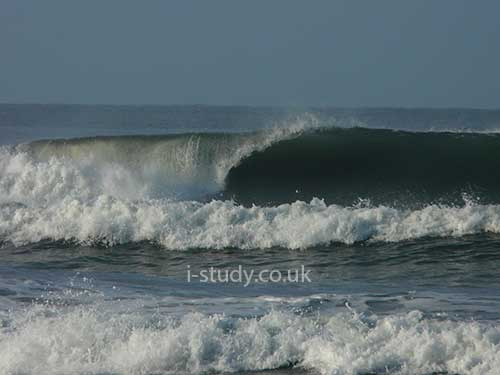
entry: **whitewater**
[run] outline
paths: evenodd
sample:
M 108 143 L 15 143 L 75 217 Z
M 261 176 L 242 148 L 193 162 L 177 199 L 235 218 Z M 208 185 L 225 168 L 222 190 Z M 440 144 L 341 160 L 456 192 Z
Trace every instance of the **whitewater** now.
M 298 364 L 303 370 L 315 370 L 325 374 L 391 373 L 404 374 L 427 374 L 444 371 L 476 375 L 495 375 L 500 364 L 498 354 L 500 342 L 500 327 L 491 324 L 475 322 L 458 322 L 447 319 L 427 319 L 418 311 L 386 317 L 364 317 L 351 313 L 341 313 L 327 317 L 302 316 L 287 312 L 273 311 L 258 318 L 237 319 L 218 314 L 209 316 L 197 313 L 190 313 L 179 319 L 157 318 L 150 323 L 144 322 L 142 317 L 131 314 L 125 316 L 109 315 L 95 307 L 91 309 L 75 308 L 63 313 L 57 312 L 52 316 L 46 316 L 54 308 L 38 308 L 16 316 L 9 331 L 5 330 L 0 334 L 1 374 L 22 373 L 51 374 L 83 373 L 90 374 L 119 373 L 129 374 L 239 372 L 286 368 Z

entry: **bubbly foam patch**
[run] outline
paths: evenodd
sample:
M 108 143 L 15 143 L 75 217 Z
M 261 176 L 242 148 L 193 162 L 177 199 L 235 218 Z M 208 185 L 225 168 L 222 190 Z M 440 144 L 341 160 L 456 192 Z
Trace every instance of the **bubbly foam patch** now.
M 463 207 L 445 207 L 432 205 L 420 210 L 408 211 L 385 207 L 344 207 L 336 205 L 326 205 L 322 200 L 314 199 L 309 203 L 299 201 L 272 207 L 244 207 L 229 201 L 213 201 L 209 202 L 152 200 L 133 202 L 102 195 L 94 200 L 86 202 L 70 197 L 42 206 L 3 205 L 0 209 L 0 237 L 19 245 L 44 239 L 61 240 L 73 240 L 83 243 L 113 245 L 131 242 L 148 241 L 162 245 L 165 249 L 180 250 L 194 248 L 207 248 L 220 249 L 229 247 L 247 249 L 278 247 L 296 249 L 337 242 L 348 244 L 366 240 L 394 242 L 425 237 L 459 236 L 484 232 L 500 233 L 500 206 L 469 204 Z
M 295 365 L 329 374 L 387 373 L 402 374 L 427 374 L 436 371 L 475 375 L 494 375 L 500 367 L 500 327 L 496 324 L 428 319 L 419 311 L 379 318 L 365 319 L 356 314 L 339 314 L 316 318 L 275 311 L 258 318 L 232 318 L 220 315 L 187 314 L 181 320 L 157 316 L 149 319 L 131 314 L 109 314 L 104 310 L 95 307 L 49 308 L 38 306 L 5 318 L 0 332 L 0 374 L 92 374 L 107 373 L 140 374 L 228 372 L 271 369 Z

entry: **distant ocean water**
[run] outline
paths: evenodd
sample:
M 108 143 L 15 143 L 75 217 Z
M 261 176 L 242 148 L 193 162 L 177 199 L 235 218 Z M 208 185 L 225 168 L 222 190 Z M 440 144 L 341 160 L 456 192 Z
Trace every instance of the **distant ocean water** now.
M 0 105 L 0 374 L 145 374 L 218 373 L 431 374 L 498 375 L 500 363 L 500 111 L 409 109 L 289 109 L 241 107 L 4 105 Z M 187 278 L 211 267 L 220 270 L 310 270 L 311 282 L 205 283 Z

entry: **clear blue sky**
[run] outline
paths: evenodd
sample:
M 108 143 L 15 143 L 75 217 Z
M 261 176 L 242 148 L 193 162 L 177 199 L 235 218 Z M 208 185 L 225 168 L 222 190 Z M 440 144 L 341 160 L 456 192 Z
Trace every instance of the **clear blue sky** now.
M 47 0 L 0 0 L 0 102 L 140 104 L 196 104 L 326 106 L 354 107 L 365 106 L 456 107 L 500 108 L 500 1 L 491 0 L 337 1 L 252 0 L 148 1 L 108 0 L 61 1 Z

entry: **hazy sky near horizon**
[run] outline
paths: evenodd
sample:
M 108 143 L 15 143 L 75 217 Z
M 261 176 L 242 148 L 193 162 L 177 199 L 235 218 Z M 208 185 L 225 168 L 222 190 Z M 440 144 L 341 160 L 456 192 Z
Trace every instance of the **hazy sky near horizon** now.
M 327 1 L 264 0 L 160 1 L 99 0 L 74 1 L 0 0 L 0 102 L 22 103 L 185 104 L 326 106 L 346 107 L 375 106 L 500 108 L 500 2 L 493 0 L 473 1 L 461 0 L 377 1 L 361 0 Z

